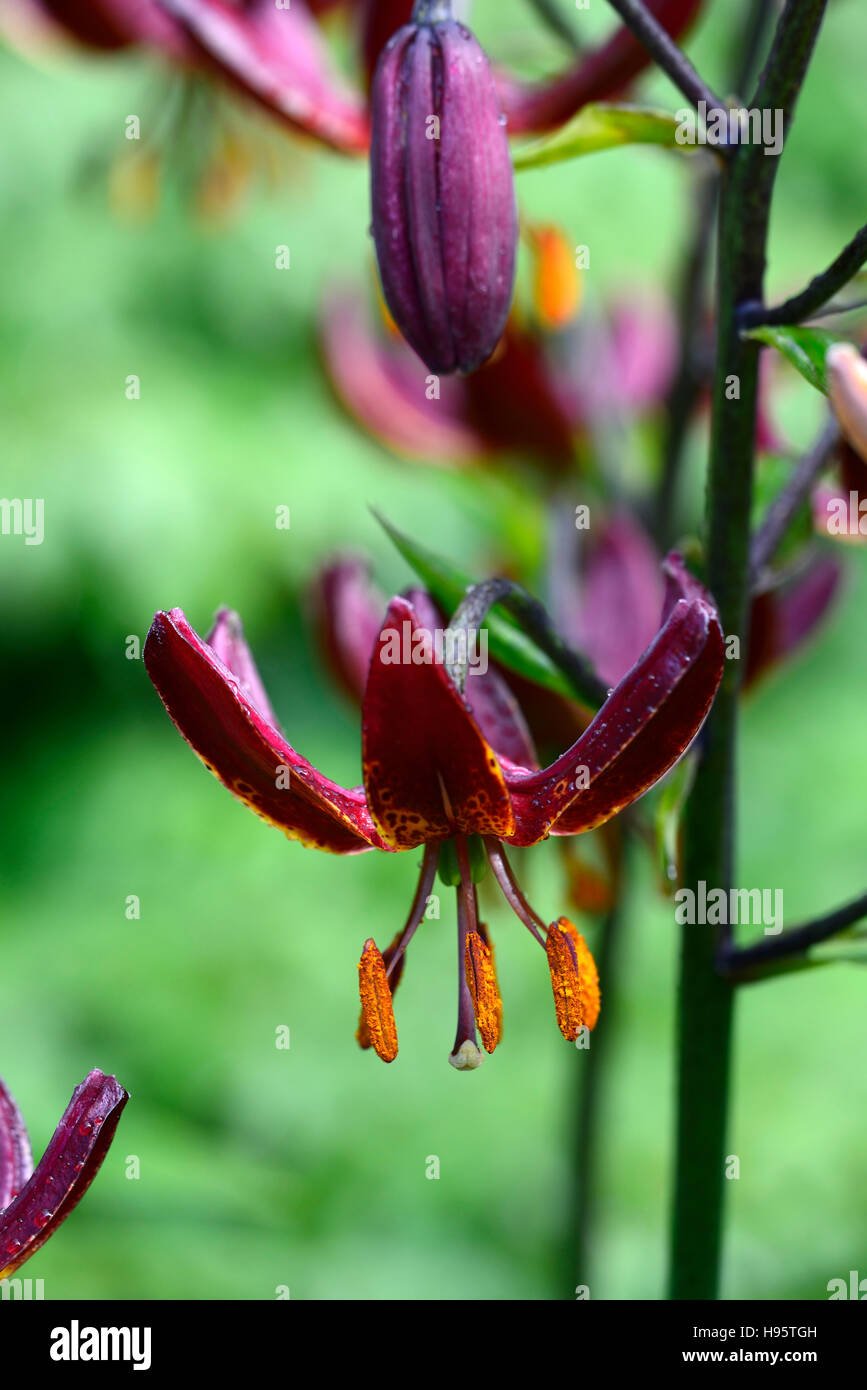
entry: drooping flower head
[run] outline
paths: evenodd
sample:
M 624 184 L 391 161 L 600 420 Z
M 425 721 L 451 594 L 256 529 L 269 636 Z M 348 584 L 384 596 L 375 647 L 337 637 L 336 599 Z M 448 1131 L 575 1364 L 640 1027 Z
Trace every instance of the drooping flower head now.
M 417 589 L 391 600 L 370 651 L 370 625 L 358 622 L 359 658 L 345 664 L 348 683 L 364 678 L 362 709 L 362 785 L 344 789 L 318 772 L 281 734 L 235 615 L 222 609 L 207 640 L 197 635 L 179 609 L 156 614 L 144 651 L 146 668 L 173 722 L 211 772 L 257 814 L 308 846 L 334 853 L 423 851 L 419 880 L 407 920 L 384 951 L 367 941 L 358 970 L 363 1014 L 358 1039 L 388 1062 L 398 1053 L 392 1001 L 410 940 L 422 922 L 437 873 L 456 889 L 459 957 L 458 1024 L 450 1059 L 459 1070 L 477 1066 L 482 1058 L 477 1037 L 490 1052 L 499 1040 L 500 1007 L 490 937 L 479 915 L 476 881 L 489 866 L 509 905 L 546 952 L 561 1031 L 570 1039 L 597 1021 L 600 988 L 587 945 L 566 918 L 548 925 L 527 902 L 508 863 L 505 846 L 531 846 L 551 835 L 574 835 L 603 824 L 654 784 L 689 747 L 708 711 L 723 673 L 723 638 L 713 602 L 676 556 L 669 556 L 663 623 L 646 651 L 610 695 L 583 734 L 554 763 L 540 768 L 521 708 L 501 675 L 492 667 L 470 669 L 462 692 L 448 655 L 448 630 L 426 592 Z

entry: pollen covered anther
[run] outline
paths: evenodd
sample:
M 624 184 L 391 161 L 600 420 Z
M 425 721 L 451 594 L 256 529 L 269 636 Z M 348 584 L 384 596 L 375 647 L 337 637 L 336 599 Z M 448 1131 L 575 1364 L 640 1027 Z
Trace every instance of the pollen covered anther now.
M 549 929 L 546 948 L 555 1002 L 558 1026 L 566 1040 L 575 1041 L 582 1026 L 592 1030 L 598 1019 L 600 1008 L 600 995 L 598 975 L 594 959 L 583 937 L 568 919 L 561 917 Z
M 358 968 L 362 1015 L 357 1035 L 358 1042 L 363 1048 L 372 1046 L 380 1058 L 387 1063 L 393 1061 L 398 1054 L 398 1041 L 392 1001 L 392 994 L 383 957 L 372 939 L 367 939 Z
M 502 1034 L 502 1002 L 498 988 L 492 948 L 487 940 L 477 931 L 467 933 L 465 949 L 465 973 L 467 985 L 472 999 L 477 1027 L 486 1051 L 492 1053 L 500 1041 Z

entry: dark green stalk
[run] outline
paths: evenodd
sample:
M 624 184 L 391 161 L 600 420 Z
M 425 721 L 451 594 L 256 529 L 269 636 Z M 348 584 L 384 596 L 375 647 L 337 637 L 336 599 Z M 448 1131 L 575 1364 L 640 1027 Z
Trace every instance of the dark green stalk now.
M 778 162 L 759 146 L 737 146 L 722 176 L 718 246 L 717 351 L 707 506 L 707 581 L 718 602 L 724 633 L 738 636 L 744 653 L 748 636 L 750 536 L 759 355 L 755 345 L 741 337 L 741 316 L 745 305 L 762 301 L 771 200 Z M 725 1146 L 729 1090 L 733 987 L 717 972 L 717 952 L 728 943 L 701 926 L 684 926 L 682 935 L 678 1041 L 678 1105 L 675 1190 L 672 1229 L 670 1295 L 674 1299 L 715 1299 L 718 1294 L 722 1230 Z M 687 814 L 684 849 L 684 884 L 694 890 L 700 881 L 725 890 L 732 885 L 734 869 L 736 742 L 741 663 L 729 660 L 717 699 L 704 731 L 703 752 Z M 783 111 L 784 131 L 788 130 L 826 5 L 826 0 L 789 0 L 779 22 L 771 52 L 751 106 Z

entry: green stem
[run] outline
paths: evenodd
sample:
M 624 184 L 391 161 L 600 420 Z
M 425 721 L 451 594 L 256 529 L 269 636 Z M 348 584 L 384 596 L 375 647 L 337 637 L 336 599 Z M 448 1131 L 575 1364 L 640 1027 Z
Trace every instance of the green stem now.
M 740 336 L 743 306 L 762 301 L 770 208 L 778 159 L 766 156 L 762 146 L 738 146 L 722 176 L 718 242 L 717 347 L 707 513 L 707 581 L 718 602 L 724 633 L 740 637 L 741 651 L 747 651 L 750 539 L 759 355 L 754 345 Z M 717 957 L 722 945 L 715 932 L 699 926 L 684 926 L 682 935 L 679 1007 L 676 1166 L 671 1249 L 670 1297 L 709 1300 L 718 1296 L 722 1232 L 724 1173 L 734 987 L 717 972 Z M 703 736 L 703 753 L 690 801 L 684 840 L 684 883 L 695 890 L 698 882 L 728 890 L 734 873 L 736 743 L 741 662 L 729 661 Z M 788 0 L 752 106 L 782 111 L 787 132 L 825 9 L 826 0 Z

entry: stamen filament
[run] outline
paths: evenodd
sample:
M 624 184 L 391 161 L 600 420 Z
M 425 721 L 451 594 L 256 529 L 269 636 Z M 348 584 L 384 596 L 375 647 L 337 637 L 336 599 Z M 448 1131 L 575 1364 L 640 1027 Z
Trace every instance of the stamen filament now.
M 405 951 L 423 918 L 436 874 L 439 855 L 439 842 L 431 842 L 426 845 L 420 874 L 412 904 L 402 933 L 396 948 L 388 963 L 386 975 L 390 978 L 403 956 Z
M 528 903 L 519 886 L 500 842 L 487 836 L 484 841 L 492 871 L 507 901 L 514 912 L 544 949 L 546 945 L 547 925 Z

